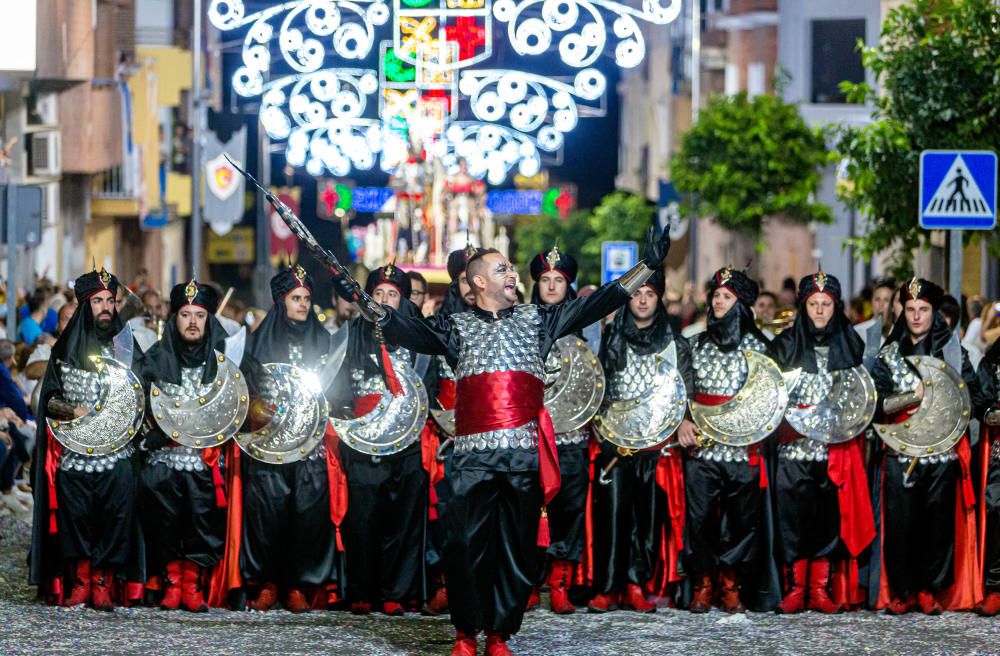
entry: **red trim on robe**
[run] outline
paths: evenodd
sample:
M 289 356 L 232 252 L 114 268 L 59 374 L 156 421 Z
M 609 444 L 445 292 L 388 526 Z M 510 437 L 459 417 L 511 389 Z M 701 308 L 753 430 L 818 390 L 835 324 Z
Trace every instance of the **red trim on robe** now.
M 231 590 L 240 588 L 243 584 L 240 568 L 240 554 L 243 525 L 242 519 L 243 511 L 243 496 L 241 462 L 242 453 L 235 441 L 231 440 L 228 444 L 226 479 L 229 492 L 229 501 L 227 511 L 227 526 L 225 546 L 222 559 L 213 571 L 208 589 L 207 604 L 213 607 L 227 607 L 229 601 L 228 597 Z
M 668 592 L 667 585 L 683 579 L 677 571 L 683 546 L 686 503 L 682 460 L 679 453 L 673 453 L 669 456 L 658 457 L 655 477 L 658 485 L 667 494 L 667 512 L 669 523 L 669 533 L 666 522 L 661 528 L 660 551 L 656 574 L 648 587 L 650 592 L 661 597 Z
M 456 403 L 456 384 L 454 379 L 443 378 L 439 380 L 439 385 L 437 398 L 441 406 L 446 410 L 454 410 Z
M 463 378 L 456 383 L 456 436 L 462 436 L 497 430 L 516 428 L 534 420 L 538 421 L 538 438 L 539 480 L 543 495 L 543 506 L 551 501 L 559 491 L 561 480 L 553 425 L 550 416 L 543 403 L 544 381 L 526 372 L 514 371 L 481 373 Z M 547 546 L 547 517 L 544 508 L 539 523 L 539 546 Z
M 45 467 L 48 490 L 49 534 L 54 536 L 58 531 L 57 513 L 58 507 L 58 502 L 56 486 L 56 474 L 63 449 L 62 444 L 56 440 L 51 429 L 47 425 L 47 451 Z

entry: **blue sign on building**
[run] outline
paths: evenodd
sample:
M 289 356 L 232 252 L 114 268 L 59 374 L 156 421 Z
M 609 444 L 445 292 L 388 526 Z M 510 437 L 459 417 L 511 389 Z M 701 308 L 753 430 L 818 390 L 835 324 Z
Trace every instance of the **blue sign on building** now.
M 919 214 L 920 226 L 927 229 L 988 230 L 996 227 L 997 201 L 997 155 L 989 151 L 940 151 L 929 150 L 921 152 L 920 165 L 920 197 Z

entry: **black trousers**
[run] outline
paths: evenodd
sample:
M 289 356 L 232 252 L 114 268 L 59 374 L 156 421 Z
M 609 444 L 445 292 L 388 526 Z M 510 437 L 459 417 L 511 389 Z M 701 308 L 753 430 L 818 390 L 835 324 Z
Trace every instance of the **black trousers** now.
M 550 558 L 579 562 L 582 553 L 585 536 L 585 514 L 589 480 L 589 456 L 587 445 L 563 445 L 557 447 L 561 480 L 561 486 L 559 492 L 547 506 L 547 510 L 550 534 L 550 545 L 546 551 Z
M 351 601 L 374 603 L 381 601 L 401 602 L 424 597 L 424 549 L 428 507 L 429 479 L 421 461 L 421 446 L 418 442 L 401 453 L 374 461 L 370 457 L 342 445 L 341 452 L 347 479 L 349 505 L 343 528 L 347 585 L 346 594 Z
M 996 590 L 1000 587 L 1000 465 L 990 462 L 982 503 L 985 503 L 986 519 L 985 551 L 984 558 L 984 578 L 986 587 Z
M 594 593 L 623 592 L 628 584 L 643 584 L 654 576 L 659 533 L 667 513 L 665 495 L 659 492 L 655 477 L 658 453 L 620 457 L 608 476 L 612 482 L 606 486 L 595 482 L 593 496 L 593 521 Z M 602 451 L 597 458 L 594 471 L 601 471 L 615 455 Z
M 471 634 L 485 630 L 510 635 L 519 631 L 537 568 L 537 536 L 541 499 L 538 472 L 501 472 L 484 470 L 456 469 L 452 474 L 452 495 L 445 519 L 448 535 L 445 563 L 447 589 L 452 622 L 458 630 Z
M 226 529 L 226 509 L 217 507 L 212 471 L 179 471 L 162 464 L 147 465 L 142 471 L 140 505 L 144 534 L 146 538 L 149 572 L 160 572 L 170 560 L 191 560 L 201 567 L 210 567 L 218 563 L 224 550 Z
M 686 573 L 690 576 L 710 571 L 721 563 L 736 567 L 752 563 L 757 557 L 764 491 L 759 488 L 759 471 L 744 461 L 732 462 L 693 458 L 687 458 L 684 463 L 686 510 L 683 562 Z
M 325 457 L 282 465 L 277 465 L 250 460 L 245 471 L 241 569 L 245 580 L 257 583 L 271 582 L 290 586 L 327 584 L 335 577 L 335 534 L 330 514 L 329 484 Z
M 951 586 L 954 580 L 954 554 L 956 486 L 960 466 L 957 460 L 933 464 L 917 464 L 910 478 L 914 487 L 904 488 L 902 478 L 908 466 L 893 456 L 887 456 L 885 465 L 884 560 L 889 585 L 894 595 L 903 598 L 920 591 L 936 592 Z
M 61 556 L 65 560 L 89 560 L 94 569 L 119 568 L 125 564 L 130 554 L 136 492 L 136 478 L 132 461 L 123 458 L 110 470 L 98 473 L 57 470 L 56 483 L 58 505 L 57 516 Z
M 789 563 L 800 560 L 827 557 L 839 544 L 840 522 L 838 490 L 827 474 L 827 461 L 790 460 L 778 457 L 775 486 L 780 548 L 780 553 L 784 562 Z

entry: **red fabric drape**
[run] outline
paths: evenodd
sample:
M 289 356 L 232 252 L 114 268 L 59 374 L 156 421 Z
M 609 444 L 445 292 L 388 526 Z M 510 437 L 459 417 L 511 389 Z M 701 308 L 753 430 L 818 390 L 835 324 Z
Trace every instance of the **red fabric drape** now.
M 380 345 L 381 358 L 385 374 L 387 388 L 395 397 L 403 393 L 403 388 L 396 375 L 387 349 L 384 343 Z
M 543 495 L 543 504 L 549 503 L 558 492 L 561 482 L 554 428 L 548 412 L 543 405 L 544 381 L 526 372 L 512 371 L 488 372 L 466 377 L 456 383 L 456 435 L 461 436 L 519 427 L 534 419 L 538 422 L 539 479 Z M 539 546 L 547 546 L 547 516 L 544 509 L 539 524 Z
M 439 385 L 437 398 L 442 407 L 446 410 L 451 410 L 455 408 L 456 400 L 456 384 L 454 379 L 443 378 L 439 380 Z
M 679 453 L 668 456 L 660 456 L 657 462 L 656 475 L 656 482 L 667 495 L 667 508 L 669 520 L 669 535 L 661 536 L 661 560 L 665 566 L 665 583 L 672 583 L 682 579 L 678 572 L 678 566 L 683 546 L 683 539 L 685 520 L 685 493 L 682 460 Z M 659 595 L 664 594 L 664 586 L 660 586 Z
M 209 585 L 207 603 L 213 607 L 224 607 L 228 605 L 228 597 L 230 590 L 237 589 L 243 585 L 240 570 L 240 549 L 242 538 L 242 506 L 243 496 L 242 491 L 241 450 L 232 439 L 227 446 L 227 470 L 226 475 L 229 500 L 227 511 L 227 524 L 226 541 L 222 560 L 214 569 Z
M 336 550 L 343 552 L 344 548 L 341 532 L 341 527 L 348 508 L 348 490 L 346 476 L 340 459 L 339 448 L 339 437 L 330 422 L 328 422 L 324 438 L 326 449 L 327 478 L 329 487 L 330 499 L 330 513 L 331 521 L 335 529 Z
M 874 540 L 876 532 L 867 479 L 863 460 L 862 445 L 857 437 L 845 443 L 829 445 L 827 471 L 832 482 L 837 486 L 840 515 L 840 535 L 851 556 L 856 557 Z
M 56 486 L 56 474 L 63 449 L 62 445 L 55 438 L 50 428 L 46 426 L 47 436 L 47 450 L 45 467 L 48 490 L 49 534 L 53 535 L 58 532 L 57 512 L 58 504 Z
M 219 509 L 227 507 L 227 503 L 225 483 L 219 464 L 221 449 L 218 447 L 209 447 L 202 449 L 200 455 L 203 462 L 209 468 L 212 473 L 213 483 L 215 489 L 216 505 Z

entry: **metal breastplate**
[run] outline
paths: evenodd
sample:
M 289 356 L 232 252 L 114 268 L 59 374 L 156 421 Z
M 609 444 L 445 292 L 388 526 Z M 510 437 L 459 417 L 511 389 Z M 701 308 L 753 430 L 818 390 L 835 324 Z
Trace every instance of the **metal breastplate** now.
M 560 446 L 571 445 L 582 445 L 587 443 L 589 439 L 589 432 L 585 427 L 564 433 L 556 433 L 555 438 L 556 444 Z
M 97 373 L 73 367 L 64 362 L 59 362 L 62 384 L 62 396 L 68 402 L 80 407 L 92 407 L 98 400 L 100 393 L 100 386 Z M 134 454 L 134 446 L 130 445 L 109 454 L 97 456 L 84 454 L 64 449 L 59 462 L 59 469 L 66 471 L 74 471 L 92 473 L 98 473 L 111 470 L 119 460 L 131 458 Z M 106 346 L 100 350 L 103 357 L 113 357 L 113 348 Z
M 207 469 L 203 461 L 199 450 L 183 446 L 159 448 L 151 453 L 148 461 L 148 465 L 163 465 L 178 471 L 203 471 Z M 181 369 L 181 384 L 161 383 L 164 392 L 181 401 L 197 398 L 206 394 L 210 391 L 212 385 L 202 385 L 201 381 L 204 371 L 204 365 L 196 367 Z
M 733 396 L 743 387 L 748 372 L 745 358 L 740 355 L 741 351 L 751 350 L 759 352 L 765 352 L 765 345 L 753 334 L 747 334 L 742 337 L 739 347 L 729 352 L 723 352 L 710 340 L 696 341 L 692 351 L 692 356 L 695 378 L 694 385 L 696 393 L 707 394 L 718 396 Z M 695 458 L 723 462 L 746 462 L 750 459 L 748 447 L 741 447 L 712 443 L 707 446 L 694 448 L 691 453 Z
M 290 342 L 288 346 L 289 352 L 289 359 L 288 363 L 294 366 L 313 371 L 317 371 L 322 368 L 325 364 L 329 355 L 328 353 L 321 355 L 316 362 L 304 363 L 304 353 L 301 344 L 296 344 Z
M 893 393 L 906 393 L 915 391 L 920 381 L 919 377 L 907 363 L 903 356 L 899 351 L 899 342 L 895 341 L 882 349 L 879 356 L 890 370 L 893 386 Z M 918 466 L 931 465 L 958 459 L 954 447 L 947 452 L 930 456 L 918 458 Z M 897 453 L 894 449 L 890 452 L 903 464 L 909 464 L 914 458 Z
M 815 347 L 818 373 L 801 372 L 799 376 L 799 382 L 790 394 L 790 404 L 811 406 L 820 403 L 829 395 L 833 384 L 833 376 L 829 369 L 829 349 L 825 347 Z
M 779 444 L 778 449 L 778 457 L 786 460 L 805 461 L 819 461 L 828 459 L 828 446 L 816 440 L 801 438 L 788 443 Z
M 883 349 L 879 356 L 890 370 L 894 393 L 905 393 L 915 391 L 920 381 L 916 373 L 907 364 L 899 350 L 899 342 L 895 341 Z
M 183 446 L 160 448 L 152 452 L 148 460 L 149 466 L 162 465 L 177 471 L 206 471 L 207 467 L 202 459 L 201 450 Z
M 643 355 L 637 354 L 629 344 L 626 353 L 626 366 L 612 374 L 608 382 L 607 391 L 607 400 L 612 401 L 634 399 L 643 391 L 647 389 L 655 377 L 657 369 L 656 354 Z
M 491 372 L 516 371 L 527 373 L 544 381 L 545 371 L 540 349 L 541 318 L 537 307 L 533 305 L 516 306 L 510 315 L 502 319 L 487 321 L 470 312 L 453 315 L 452 320 L 460 335 L 462 345 L 457 369 L 455 375 L 457 381 L 469 376 Z M 537 421 L 533 420 L 519 427 L 455 437 L 455 453 L 513 448 L 528 449 L 537 449 Z
M 351 371 L 351 387 L 355 398 L 372 395 L 381 395 L 385 393 L 385 385 L 382 376 L 378 374 L 368 375 L 361 367 L 353 367 Z M 401 363 L 410 364 L 411 359 L 409 350 L 399 346 L 395 351 L 389 353 L 390 360 L 394 369 Z

